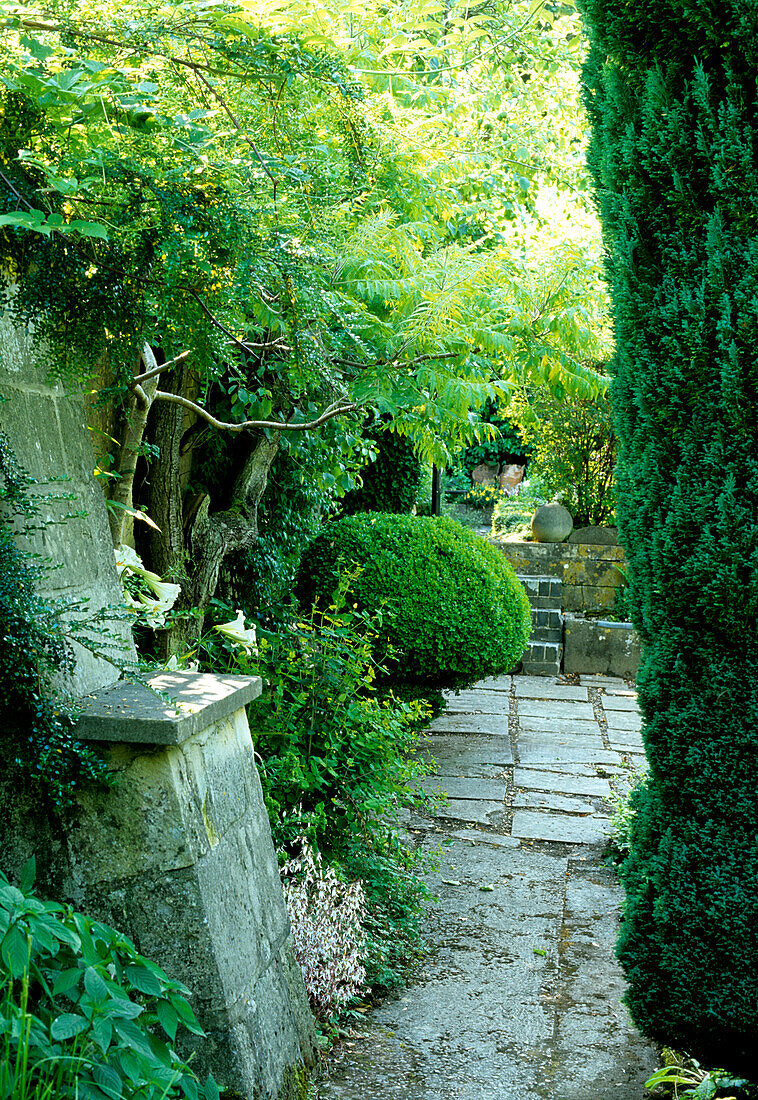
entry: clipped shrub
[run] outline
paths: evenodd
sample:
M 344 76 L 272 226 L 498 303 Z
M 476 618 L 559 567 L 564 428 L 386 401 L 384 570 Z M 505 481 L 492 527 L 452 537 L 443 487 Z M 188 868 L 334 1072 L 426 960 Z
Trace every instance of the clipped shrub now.
M 650 776 L 635 798 L 630 853 L 621 870 L 627 898 L 618 952 L 630 984 L 628 1002 L 635 1022 L 650 1037 L 687 1050 L 705 1062 L 755 1067 L 758 1041 L 758 836 L 755 831 L 758 746 L 758 421 L 755 416 L 758 271 L 755 75 L 758 64 L 758 7 L 731 0 L 712 6 L 696 3 L 610 4 L 603 0 L 583 0 L 591 37 L 586 99 L 594 131 L 591 158 L 604 228 L 616 328 L 613 392 L 619 442 L 617 485 L 619 530 L 627 554 L 632 617 L 645 646 L 637 684 Z
M 530 608 L 522 586 L 500 552 L 469 529 L 446 517 L 412 517 L 378 514 L 349 517 L 328 525 L 309 545 L 301 562 L 296 589 L 301 605 L 329 605 L 344 567 L 360 566 L 352 590 L 359 608 L 382 611 L 378 633 L 380 644 L 395 651 L 387 666 L 393 679 L 421 686 L 459 688 L 485 676 L 507 672 L 523 654 L 530 632 Z
M 0 870 L 0 1096 L 5 1100 L 180 1100 L 218 1100 L 219 1090 L 211 1077 L 203 1086 L 172 1047 L 180 1026 L 197 1035 L 204 1034 L 187 1000 L 189 989 L 169 978 L 159 966 L 141 956 L 130 941 L 110 927 L 58 903 L 40 900 L 33 892 L 34 865 L 32 860 L 24 869 L 19 887 L 13 886 Z

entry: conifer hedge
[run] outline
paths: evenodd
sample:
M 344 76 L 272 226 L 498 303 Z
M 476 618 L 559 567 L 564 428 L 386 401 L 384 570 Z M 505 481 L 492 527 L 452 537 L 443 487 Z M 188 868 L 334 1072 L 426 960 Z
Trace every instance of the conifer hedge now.
M 631 853 L 622 870 L 628 900 L 617 952 L 630 982 L 629 1005 L 636 1022 L 646 1034 L 700 1054 L 754 1061 L 758 1037 L 758 403 L 758 3 L 754 0 L 652 0 L 622 3 L 582 0 L 592 46 L 584 77 L 593 133 L 590 160 L 606 240 L 617 344 L 613 389 L 619 443 L 618 516 L 629 564 L 634 620 L 646 648 L 638 683 L 650 777 L 638 798 Z

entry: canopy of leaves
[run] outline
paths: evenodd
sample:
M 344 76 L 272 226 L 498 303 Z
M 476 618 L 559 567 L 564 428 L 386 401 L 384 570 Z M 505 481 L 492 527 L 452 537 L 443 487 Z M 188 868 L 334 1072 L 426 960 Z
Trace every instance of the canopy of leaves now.
M 22 281 L 15 309 L 57 348 L 59 371 L 80 373 L 106 356 L 116 381 L 129 379 L 145 339 L 167 360 L 189 350 L 201 403 L 220 402 L 231 421 L 300 422 L 369 405 L 390 416 L 426 457 L 446 458 L 446 447 L 470 441 L 475 431 L 469 412 L 504 391 L 514 371 L 588 395 L 601 383 L 582 363 L 596 344 L 596 328 L 568 274 L 578 257 L 545 255 L 538 266 L 526 265 L 506 225 L 534 208 L 535 177 L 549 157 L 556 186 L 577 186 L 580 140 L 565 113 L 553 112 L 565 64 L 579 49 L 577 17 L 567 5 L 558 15 L 524 4 L 487 4 L 475 10 L 456 4 L 347 5 L 179 3 L 88 6 L 86 22 L 66 0 L 55 0 L 42 14 L 10 2 L 0 3 L 2 252 Z

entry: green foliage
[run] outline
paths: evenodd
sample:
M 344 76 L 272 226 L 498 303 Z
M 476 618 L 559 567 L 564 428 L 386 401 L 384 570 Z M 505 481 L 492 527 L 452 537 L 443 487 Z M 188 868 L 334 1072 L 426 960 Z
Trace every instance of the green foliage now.
M 726 1070 L 715 1068 L 707 1071 L 696 1059 L 691 1059 L 664 1048 L 663 1052 L 664 1066 L 653 1074 L 645 1084 L 646 1088 L 654 1090 L 656 1096 L 666 1096 L 677 1100 L 681 1097 L 689 1097 L 693 1100 L 713 1100 L 718 1097 L 722 1097 L 726 1100 L 750 1100 L 755 1097 L 758 1091 L 755 1085 L 745 1078 L 738 1077 Z
M 714 10 L 691 3 L 624 6 L 584 0 L 593 45 L 586 74 L 588 107 L 594 128 L 592 164 L 606 235 L 616 330 L 613 393 L 619 441 L 618 516 L 629 568 L 632 617 L 644 643 L 638 690 L 651 777 L 636 799 L 631 852 L 622 869 L 627 901 L 618 952 L 630 983 L 629 1004 L 636 1023 L 648 1035 L 691 1051 L 708 1063 L 754 1065 L 758 1030 L 758 845 L 755 827 L 755 792 L 758 781 L 758 443 L 755 410 L 755 349 L 758 342 L 758 174 L 756 170 L 755 72 L 758 61 L 758 7 L 727 1 Z
M 518 463 L 523 465 L 529 456 L 529 450 L 525 448 L 514 424 L 507 417 L 503 417 L 492 402 L 488 402 L 482 412 L 481 417 L 497 429 L 497 435 L 493 438 L 473 445 L 465 449 L 457 458 L 469 475 L 479 464 L 486 464 L 500 468 L 502 464 Z
M 330 611 L 314 610 L 307 619 L 260 639 L 258 654 L 237 666 L 264 677 L 264 695 L 250 708 L 250 723 L 260 761 L 259 769 L 276 845 L 290 847 L 304 834 L 351 880 L 362 880 L 366 894 L 368 942 L 365 961 L 370 981 L 388 986 L 398 981 L 398 972 L 420 945 L 421 899 L 426 891 L 417 876 L 419 858 L 398 839 L 396 830 L 399 810 L 425 801 L 415 784 L 426 768 L 412 758 L 419 729 L 425 724 L 426 710 L 419 702 L 406 702 L 376 691 L 379 618 L 348 606 L 344 581 Z
M 515 665 L 525 649 L 530 631 L 530 612 L 526 594 L 500 552 L 465 527 L 447 518 L 364 515 L 344 518 L 327 526 L 310 544 L 302 559 L 296 590 L 302 606 L 329 605 L 343 565 L 361 567 L 352 586 L 359 609 L 381 611 L 380 642 L 394 650 L 389 666 L 393 679 L 430 687 L 461 687 L 487 675 L 505 672 Z
M 60 616 L 61 609 L 43 598 L 37 591 L 42 575 L 40 563 L 17 546 L 19 529 L 39 523 L 39 505 L 30 492 L 32 480 L 20 469 L 4 435 L 0 432 L 0 523 L 0 682 L 3 686 L 3 743 L 4 767 L 21 782 L 30 783 L 40 798 L 47 800 L 59 811 L 70 804 L 75 790 L 87 780 L 107 780 L 106 764 L 73 737 L 74 722 L 69 703 L 60 693 L 55 699 L 51 678 L 57 673 L 71 670 L 73 662 Z
M 603 393 L 592 399 L 577 398 L 568 394 L 556 395 L 542 387 L 519 390 L 509 402 L 509 411 L 517 422 L 520 435 L 531 456 L 529 467 L 530 476 L 536 475 L 548 499 L 560 493 L 562 502 L 571 513 L 576 527 L 605 524 L 613 519 L 615 504 L 613 481 L 616 456 L 616 445 L 610 401 Z
M 421 713 L 420 706 L 402 703 L 392 697 L 377 698 L 375 683 L 380 668 L 374 655 L 378 647 L 376 632 L 382 625 L 371 615 L 347 607 L 343 589 L 331 611 L 314 610 L 309 618 L 279 633 L 261 636 L 257 658 L 251 658 L 251 669 L 260 673 L 268 687 L 250 712 L 251 727 L 263 762 L 261 773 L 276 839 L 282 844 L 310 830 L 322 850 L 341 850 L 349 833 L 367 834 L 393 818 L 401 801 L 412 798 L 413 763 L 403 762 L 414 746 Z
M 0 870 L 0 1096 L 5 1100 L 129 1100 L 218 1100 L 218 1089 L 211 1077 L 204 1087 L 172 1048 L 180 1028 L 204 1035 L 187 1000 L 189 991 L 136 951 L 132 943 L 111 928 L 55 902 L 42 901 L 33 893 L 34 861 L 25 867 L 19 887 L 11 885 Z
M 494 508 L 492 519 L 492 535 L 499 537 L 520 533 L 531 535 L 531 520 L 536 508 L 546 503 L 546 494 L 538 477 L 530 475 L 530 478 L 519 485 L 517 493 L 513 495 L 501 494 Z
M 361 472 L 362 486 L 345 496 L 341 502 L 341 512 L 346 515 L 367 511 L 398 513 L 410 513 L 416 503 L 424 473 L 423 467 L 410 439 L 376 424 L 373 428 L 364 429 L 363 439 L 373 444 L 375 457 Z

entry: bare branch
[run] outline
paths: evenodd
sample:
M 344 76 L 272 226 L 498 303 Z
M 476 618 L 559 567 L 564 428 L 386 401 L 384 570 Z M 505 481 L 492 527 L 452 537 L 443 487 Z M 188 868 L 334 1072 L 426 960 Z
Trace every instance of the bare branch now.
M 332 405 L 314 420 L 303 422 L 258 421 L 250 420 L 239 423 L 220 421 L 198 404 L 179 395 L 157 390 L 153 399 L 178 404 L 190 410 L 217 429 L 236 433 L 249 430 L 303 431 L 315 429 L 327 421 L 335 417 L 352 411 L 359 407 L 359 403 L 337 404 Z
M 156 366 L 141 374 L 134 377 L 131 382 L 132 387 L 137 385 L 151 378 L 172 368 L 176 365 L 181 362 L 191 354 L 191 350 L 186 350 L 179 355 L 159 366 Z
M 273 200 L 276 204 L 277 181 L 264 161 L 256 145 L 247 133 L 222 96 L 196 67 L 194 74 L 197 80 L 202 83 L 216 100 L 232 123 L 235 128 L 245 142 L 249 145 L 263 170 L 270 180 L 273 187 Z

